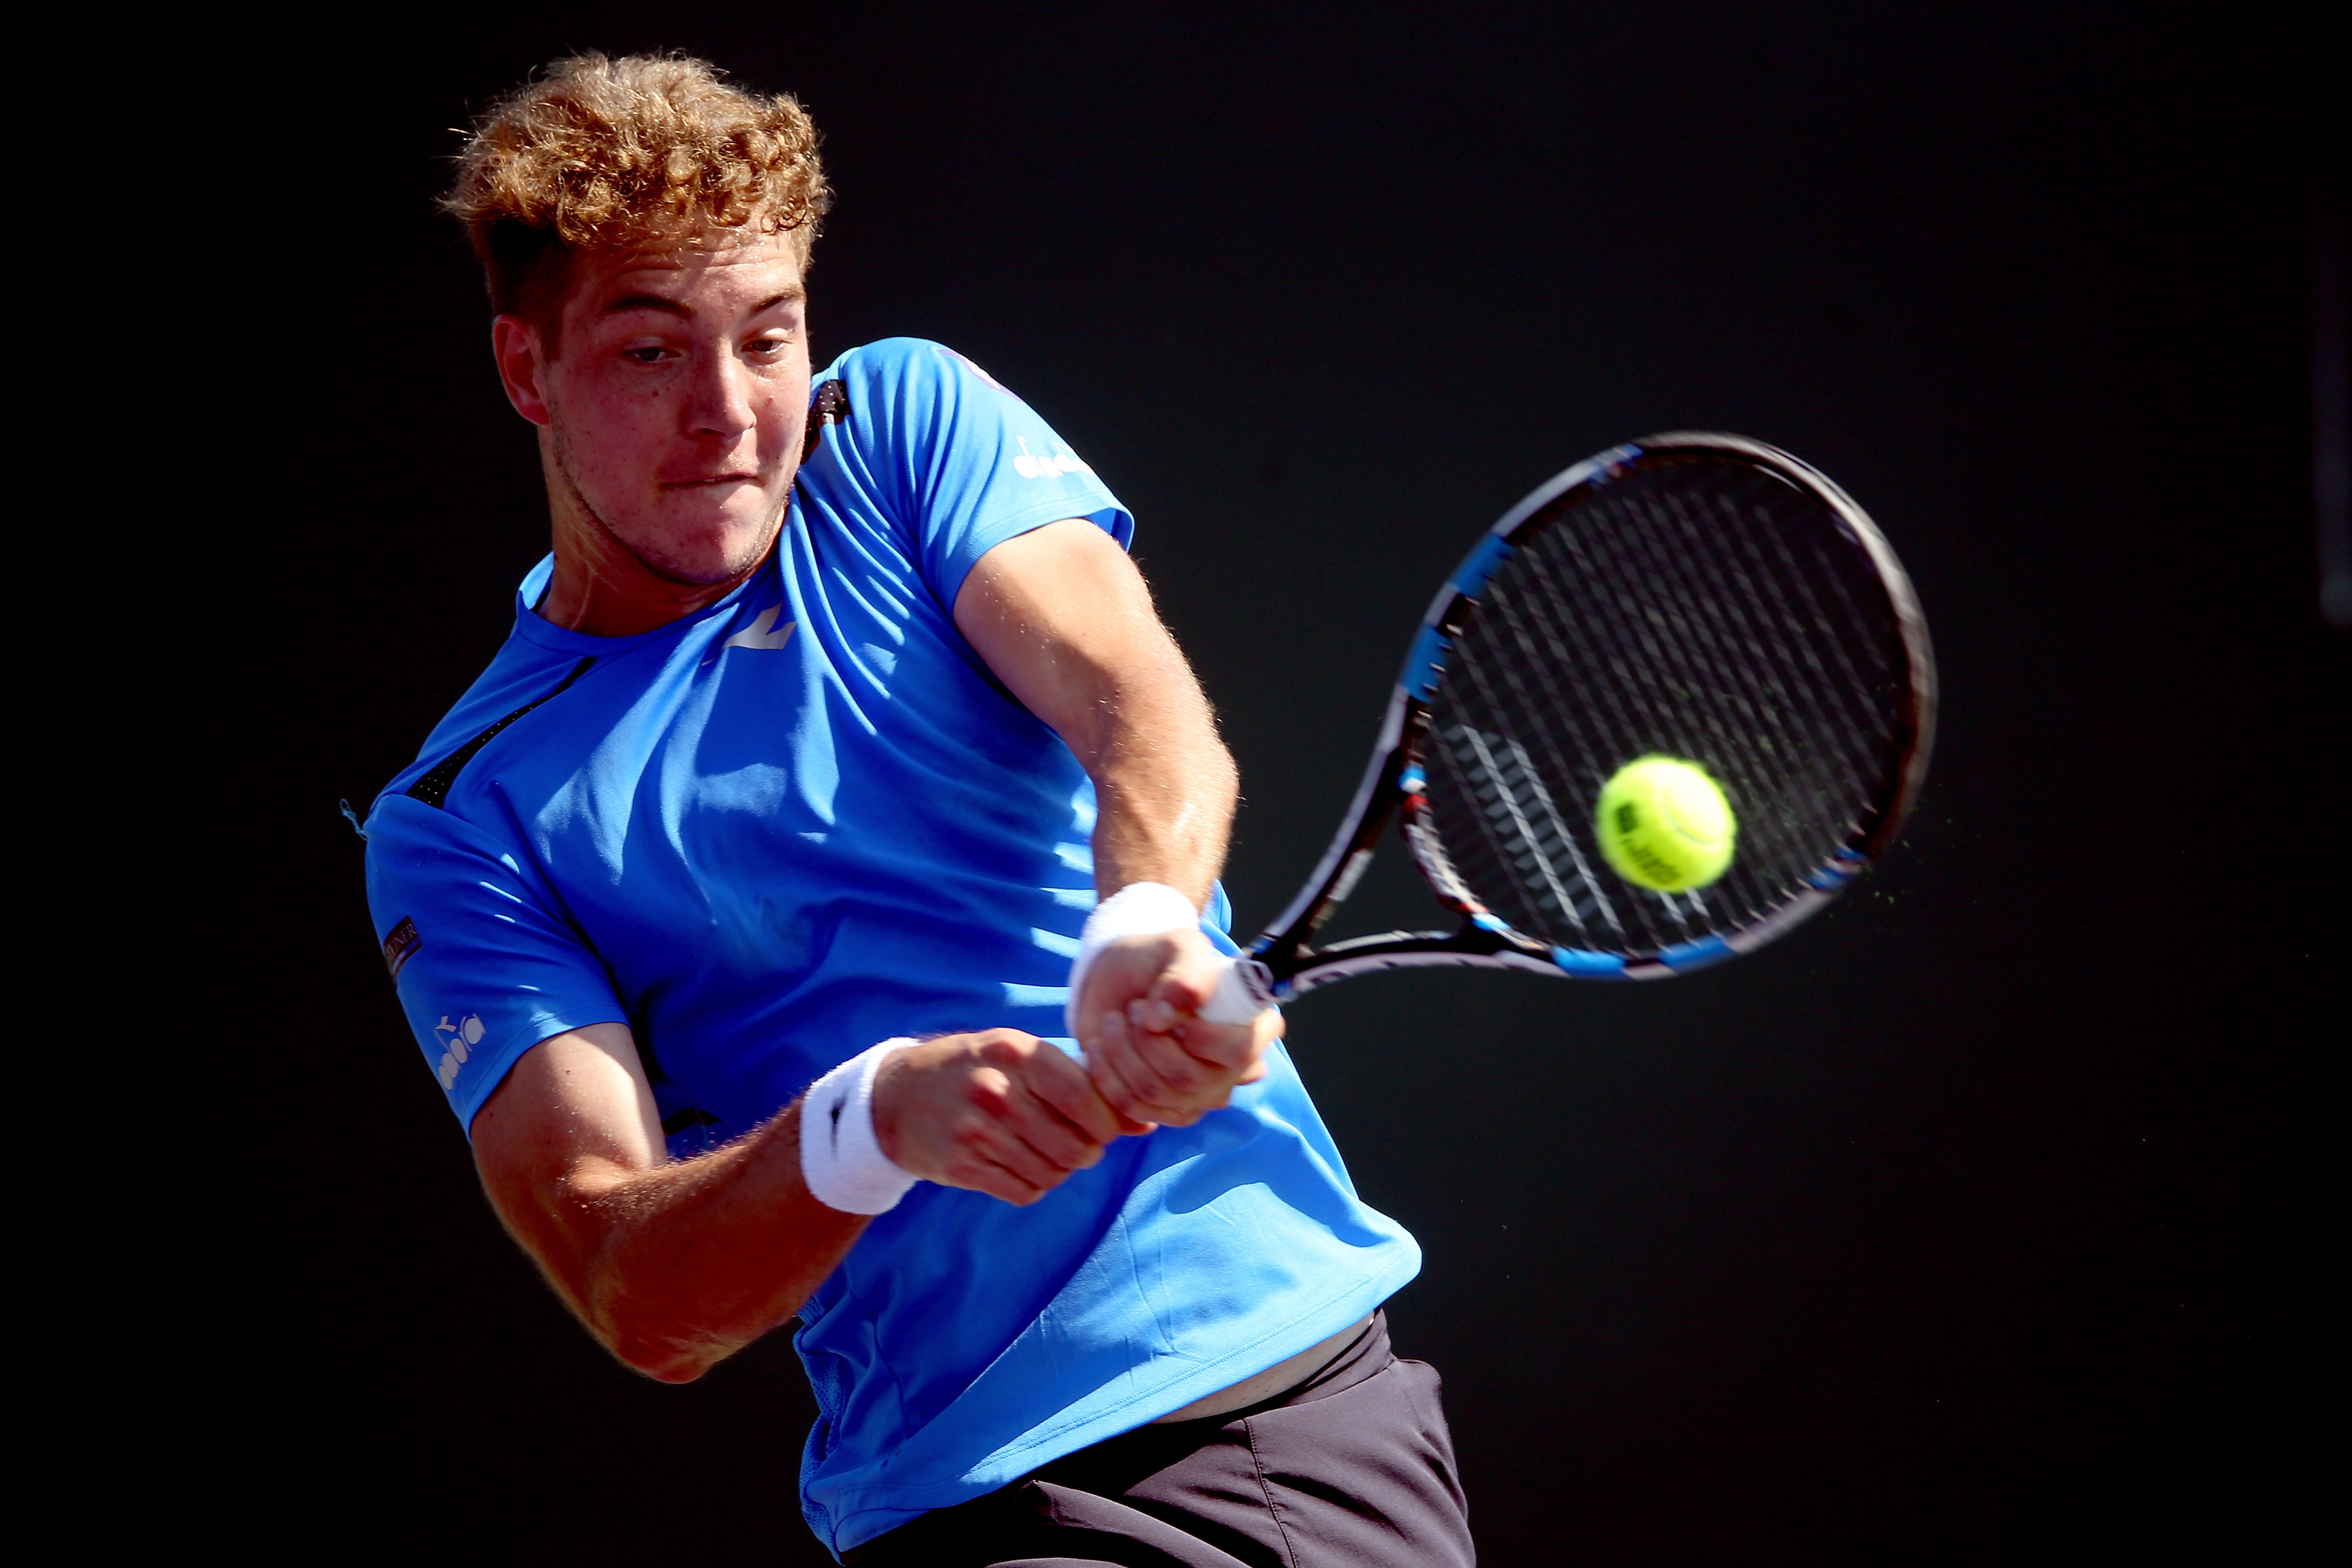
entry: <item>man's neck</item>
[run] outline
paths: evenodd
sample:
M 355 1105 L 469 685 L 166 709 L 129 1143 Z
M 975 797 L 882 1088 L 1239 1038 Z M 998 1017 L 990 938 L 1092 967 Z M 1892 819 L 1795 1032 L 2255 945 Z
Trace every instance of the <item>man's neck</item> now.
M 683 582 L 655 570 L 611 532 L 551 463 L 548 464 L 554 570 L 535 613 L 551 624 L 590 636 L 619 638 L 655 630 L 710 605 L 735 591 L 765 563 L 774 538 L 739 574 L 708 584 Z
M 543 619 L 567 629 L 595 637 L 622 637 L 654 630 L 702 609 L 731 594 L 765 563 L 764 553 L 742 573 L 731 578 L 709 584 L 679 583 L 656 574 L 623 548 L 607 539 L 602 551 L 569 548 L 560 530 L 555 545 L 555 565 L 547 591 L 535 610 Z

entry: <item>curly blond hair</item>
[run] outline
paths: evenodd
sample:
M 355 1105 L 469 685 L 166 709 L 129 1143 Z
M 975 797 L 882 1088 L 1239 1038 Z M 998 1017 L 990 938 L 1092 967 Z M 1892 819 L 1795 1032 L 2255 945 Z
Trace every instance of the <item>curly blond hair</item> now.
M 710 63 L 681 55 L 609 57 L 590 51 L 558 61 L 496 104 L 475 126 L 460 156 L 457 182 L 440 205 L 466 224 L 496 311 L 539 318 L 561 297 L 567 258 L 576 249 L 671 239 L 695 240 L 722 230 L 745 236 L 790 233 L 803 267 L 831 196 L 818 157 L 816 129 L 790 95 L 764 97 L 722 83 Z

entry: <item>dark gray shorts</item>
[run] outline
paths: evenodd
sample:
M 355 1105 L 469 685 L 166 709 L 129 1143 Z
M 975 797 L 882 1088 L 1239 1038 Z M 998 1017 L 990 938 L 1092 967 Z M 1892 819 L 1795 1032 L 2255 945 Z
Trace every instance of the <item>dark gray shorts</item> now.
M 1305 1383 L 1248 1408 L 1192 1421 L 1145 1426 L 1058 1459 L 1003 1489 L 912 1521 L 845 1554 L 854 1568 L 1465 1568 L 1475 1561 L 1435 1372 L 1424 1363 L 1394 1358 L 1381 1313 L 1360 1338 Z

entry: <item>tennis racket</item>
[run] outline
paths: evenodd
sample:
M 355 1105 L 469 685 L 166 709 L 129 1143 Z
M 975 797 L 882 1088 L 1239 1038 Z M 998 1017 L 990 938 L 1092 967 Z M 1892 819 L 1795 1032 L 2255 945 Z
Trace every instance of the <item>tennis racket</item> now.
M 1890 845 L 1924 779 L 1935 725 L 1936 683 L 1927 630 L 1905 570 L 1870 518 L 1827 477 L 1781 451 L 1734 435 L 1675 432 L 1618 447 L 1569 468 L 1529 494 L 1493 526 L 1441 587 L 1412 643 L 1353 805 L 1318 867 L 1281 916 L 1251 943 L 1203 1016 L 1228 1022 L 1349 976 L 1412 965 L 1462 964 L 1590 980 L 1642 980 L 1678 975 L 1765 944 L 1820 910 Z M 1651 753 L 1696 763 L 1720 785 L 1738 821 L 1735 858 L 1716 881 L 1685 892 L 1657 892 L 1617 876 L 1600 849 L 1593 814 L 1602 786 L 1621 767 Z M 1454 931 L 1397 931 L 1312 946 L 1316 934 L 1356 887 L 1392 817 L 1437 900 L 1460 919 Z

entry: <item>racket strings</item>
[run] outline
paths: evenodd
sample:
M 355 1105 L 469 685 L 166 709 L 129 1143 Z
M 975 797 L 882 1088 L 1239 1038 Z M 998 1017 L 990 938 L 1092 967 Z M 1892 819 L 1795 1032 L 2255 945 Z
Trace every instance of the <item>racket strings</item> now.
M 1556 858 L 1574 866 L 1574 889 L 1557 889 L 1547 912 L 1567 916 L 1566 938 L 1587 947 L 1595 921 L 1604 922 L 1622 943 L 1626 937 L 1624 919 L 1582 854 L 1547 856 L 1548 845 L 1530 845 L 1508 832 L 1503 816 L 1524 817 L 1525 811 L 1497 809 L 1525 789 L 1544 789 L 1542 779 L 1570 780 L 1589 775 L 1601 763 L 1590 745 L 1591 731 L 1545 724 L 1516 726 L 1503 715 L 1557 711 L 1573 702 L 1573 694 L 1563 691 L 1555 675 L 1572 667 L 1575 657 L 1563 644 L 1561 627 L 1547 624 L 1541 601 L 1507 592 L 1490 592 L 1486 606 L 1517 646 L 1519 658 L 1464 661 L 1458 678 L 1470 695 L 1460 704 L 1472 721 L 1435 724 L 1450 765 L 1436 775 L 1462 781 L 1485 829 L 1473 858 L 1497 865 L 1501 878 L 1473 873 L 1469 879 L 1482 889 L 1506 883 L 1529 891 L 1522 868 L 1529 858 Z M 1516 761 L 1529 754 L 1513 730 L 1528 731 L 1545 757 L 1545 766 L 1528 766 L 1525 781 L 1505 775 L 1489 762 L 1496 751 L 1508 746 Z M 1524 925 L 1513 908 L 1497 912 L 1530 934 L 1550 935 L 1564 930 L 1554 921 L 1538 919 Z M 1546 789 L 1550 816 L 1571 844 L 1578 838 L 1570 818 Z M 1443 784 L 1432 784 L 1443 799 Z
M 1738 642 L 1748 653 L 1744 671 L 1727 658 L 1720 668 L 1688 645 L 1677 649 L 1691 680 L 1703 679 L 1710 668 L 1748 677 L 1747 689 L 1731 686 L 1732 714 L 1703 710 L 1683 719 L 1707 724 L 1727 758 L 1726 785 L 1780 776 L 1790 788 L 1822 792 L 1863 774 L 1871 747 L 1832 711 L 1810 726 L 1802 721 L 1807 698 L 1853 696 L 1852 681 L 1832 676 L 1809 634 L 1823 623 L 1791 604 L 1787 584 L 1805 585 L 1768 511 L 1741 505 L 1746 497 L 1666 494 L 1653 528 L 1620 534 L 1664 547 L 1645 554 L 1640 568 L 1654 581 L 1672 583 L 1698 611 L 1696 628 L 1715 620 L 1734 632 L 1733 637 L 1710 639 L 1720 651 L 1726 639 Z M 1758 881 L 1753 869 L 1778 863 L 1793 846 L 1780 840 L 1807 825 L 1800 817 L 1772 813 L 1755 822 L 1726 889 L 1757 914 L 1783 889 Z M 1718 551 L 1729 558 L 1719 577 L 1690 569 Z M 1842 717 L 1868 723 L 1870 710 L 1848 709 Z M 1713 511 L 1712 518 L 1692 515 L 1699 508 Z
M 1722 659 L 1715 697 L 1731 697 L 1730 707 L 1679 704 L 1680 729 L 1704 728 L 1722 749 L 1724 782 L 1733 788 L 1780 773 L 1787 784 L 1819 797 L 1841 778 L 1852 780 L 1864 755 L 1839 743 L 1853 727 L 1837 721 L 1865 718 L 1852 703 L 1833 703 L 1814 717 L 1827 721 L 1803 725 L 1807 697 L 1853 696 L 1849 681 L 1833 679 L 1813 635 L 1822 623 L 1793 601 L 1811 596 L 1768 507 L 1755 506 L 1752 480 L 1729 494 L 1665 492 L 1647 499 L 1656 503 L 1647 519 L 1621 519 L 1612 536 L 1634 547 L 1640 581 L 1660 586 L 1698 612 L 1685 624 L 1703 638 L 1703 647 L 1680 647 L 1684 694 L 1705 696 L 1706 674 Z M 1738 874 L 1717 886 L 1718 902 L 1727 896 L 1752 911 L 1783 891 L 1754 873 L 1786 858 L 1788 829 L 1806 826 L 1799 816 L 1785 813 L 1750 814 Z M 1745 661 L 1728 658 L 1727 642 L 1747 651 Z
M 1451 653 L 1432 705 L 1429 799 L 1438 837 L 1467 888 L 1522 933 L 1567 947 L 1647 952 L 1750 923 L 1787 900 L 1838 848 L 1855 840 L 1895 748 L 1895 709 L 1906 666 L 1874 563 L 1829 506 L 1766 473 L 1728 458 L 1661 462 L 1607 488 L 1583 491 L 1530 531 L 1491 578 Z M 1627 762 L 1655 752 L 1698 763 L 1723 784 L 1738 818 L 1738 853 L 1721 880 L 1678 896 L 1643 889 L 1619 879 L 1600 854 L 1591 816 L 1601 784 Z
M 1615 595 L 1602 595 L 1591 608 L 1604 640 L 1637 637 L 1646 664 L 1664 678 L 1649 707 L 1672 720 L 1675 731 L 1699 739 L 1692 761 L 1710 755 L 1732 764 L 1726 772 L 1752 771 L 1758 747 L 1750 740 L 1769 729 L 1777 717 L 1780 681 L 1769 662 L 1747 661 L 1765 700 L 1738 683 L 1726 686 L 1724 672 L 1738 670 L 1738 650 L 1686 607 L 1696 596 L 1675 565 L 1675 552 L 1639 551 L 1637 560 L 1612 559 L 1629 552 L 1604 549 L 1576 552 L 1579 566 L 1596 580 L 1633 575 L 1649 584 L 1672 588 L 1680 603 L 1669 612 Z M 1650 946 L 1690 939 L 1706 931 L 1706 900 L 1628 890 L 1643 912 Z M 1610 726 L 1606 738 L 1610 751 L 1647 748 L 1646 724 L 1629 722 Z M 1655 530 L 1628 529 L 1622 519 L 1601 540 L 1643 546 Z M 1717 899 L 1747 903 L 1739 879 L 1717 886 Z M 1642 750 L 1609 761 L 1594 776 L 1603 778 Z M 1621 715 L 1632 710 L 1622 698 L 1612 707 Z
M 1524 866 L 1564 859 L 1573 866 L 1573 882 L 1547 876 L 1552 911 L 1564 916 L 1579 939 L 1589 939 L 1595 921 L 1607 925 L 1620 946 L 1628 939 L 1623 919 L 1593 868 L 1570 823 L 1575 813 L 1562 812 L 1543 780 L 1582 778 L 1601 764 L 1587 731 L 1543 723 L 1526 728 L 1543 758 L 1542 766 L 1532 761 L 1518 734 L 1506 734 L 1498 723 L 1488 735 L 1467 722 L 1437 729 L 1452 753 L 1453 775 L 1466 781 L 1478 812 L 1487 821 L 1486 847 L 1508 865 L 1513 880 L 1525 888 Z M 1490 594 L 1490 607 L 1518 649 L 1518 658 L 1465 661 L 1460 679 L 1475 691 L 1477 700 L 1465 706 L 1483 715 L 1561 711 L 1576 700 L 1556 679 L 1575 661 L 1562 639 L 1576 631 L 1547 620 L 1544 598 L 1506 590 Z M 1506 816 L 1515 825 L 1529 816 L 1517 800 L 1522 792 L 1540 795 L 1545 821 L 1554 826 L 1559 845 L 1503 832 Z M 1507 775 L 1490 761 L 1502 746 L 1518 765 L 1517 776 Z
M 1585 947 L 1594 946 L 1593 927 L 1605 925 L 1621 944 L 1625 935 L 1622 921 L 1602 893 L 1572 829 L 1543 782 L 1541 773 L 1515 738 L 1485 734 L 1467 725 L 1454 725 L 1440 732 L 1441 741 L 1454 752 L 1455 771 L 1470 781 L 1475 807 L 1487 822 L 1489 838 L 1507 859 L 1515 880 L 1523 888 L 1534 886 L 1549 914 L 1565 921 Z
M 1737 732 L 1706 706 L 1686 700 L 1731 654 L 1718 644 L 1708 658 L 1697 657 L 1694 646 L 1717 640 L 1681 611 L 1627 601 L 1624 595 L 1604 595 L 1595 601 L 1590 617 L 1557 616 L 1566 591 L 1554 564 L 1539 552 L 1528 566 L 1538 593 L 1514 594 L 1507 617 L 1515 622 L 1554 620 L 1552 645 L 1579 644 L 1589 661 L 1605 664 L 1613 679 L 1598 684 L 1608 711 L 1593 728 L 1602 743 L 1584 774 L 1603 780 L 1625 761 L 1642 728 L 1629 701 L 1630 682 L 1623 679 L 1627 658 L 1600 649 L 1632 649 L 1641 663 L 1663 672 L 1683 732 L 1705 731 L 1717 755 L 1740 754 Z M 1586 580 L 1603 581 L 1630 575 L 1654 584 L 1677 574 L 1652 552 L 1629 563 L 1609 545 L 1629 540 L 1639 545 L 1644 537 L 1621 523 L 1599 536 L 1599 548 L 1585 547 L 1575 536 L 1559 536 L 1568 561 Z M 1647 894 L 1643 935 L 1652 947 L 1704 933 L 1709 910 L 1704 894 Z M 1750 719 L 1769 719 L 1773 710 L 1768 704 L 1759 713 L 1745 693 L 1735 689 L 1723 694 Z M 1532 652 L 1529 638 L 1517 637 L 1522 654 Z
M 1828 626 L 1796 553 L 1787 547 L 1791 522 L 1833 521 L 1823 508 L 1763 476 L 1753 476 L 1727 493 L 1665 491 L 1656 497 L 1655 529 L 1622 531 L 1621 536 L 1656 547 L 1643 552 L 1643 570 L 1698 607 L 1701 628 L 1711 620 L 1733 629 L 1750 655 L 1744 669 L 1727 664 L 1727 675 L 1746 675 L 1756 694 L 1715 729 L 1730 762 L 1727 784 L 1780 778 L 1784 793 L 1804 792 L 1822 800 L 1842 793 L 1859 810 L 1883 731 L 1882 706 L 1863 689 L 1835 636 L 1821 636 Z M 1756 869 L 1785 861 L 1792 831 L 1820 827 L 1802 814 L 1774 812 L 1752 816 L 1738 869 L 1722 889 L 1751 907 L 1775 900 L 1784 889 L 1758 879 Z M 1812 514 L 1773 521 L 1773 502 L 1786 514 L 1792 501 Z
M 1847 760 L 1860 767 L 1874 753 L 1872 742 L 1884 738 L 1884 706 L 1853 667 L 1848 652 L 1850 639 L 1816 635 L 1833 623 L 1820 605 L 1813 585 L 1821 580 L 1837 586 L 1848 613 L 1840 620 L 1857 628 L 1869 625 L 1853 612 L 1852 603 L 1817 545 L 1812 552 L 1815 570 L 1809 572 L 1800 565 L 1786 536 L 1762 513 L 1754 528 L 1727 527 L 1724 531 L 1735 545 L 1745 547 L 1752 559 L 1768 544 L 1777 558 L 1778 572 L 1758 561 L 1757 583 L 1773 598 L 1780 623 L 1790 635 L 1776 646 L 1794 649 L 1808 667 L 1797 676 L 1812 678 L 1802 688 L 1843 706 L 1847 726 L 1831 725 L 1830 736 L 1842 735 L 1851 742 Z M 1826 668 L 1821 655 L 1825 650 L 1838 668 L 1834 674 Z M 1695 546 L 1704 542 L 1693 529 L 1685 531 Z M 1790 602 L 1791 595 L 1803 602 L 1801 607 Z M 1875 652 L 1874 641 L 1862 644 Z
M 1704 736 L 1706 749 L 1727 764 L 1728 773 L 1754 773 L 1763 751 L 1773 746 L 1787 697 L 1786 685 L 1751 626 L 1727 625 L 1719 606 L 1681 568 L 1679 549 L 1655 549 L 1662 528 L 1639 526 L 1676 521 L 1670 506 L 1667 518 L 1612 518 L 1615 526 L 1600 535 L 1603 549 L 1580 550 L 1574 535 L 1566 541 L 1577 565 L 1594 582 L 1631 579 L 1671 589 L 1678 608 L 1666 617 L 1672 636 L 1643 637 L 1644 656 L 1665 679 L 1668 713 L 1680 733 Z M 1622 622 L 1632 616 L 1646 622 L 1660 611 L 1610 593 L 1593 602 L 1594 618 L 1607 635 L 1626 636 Z M 1614 726 L 1609 739 L 1616 748 L 1641 744 L 1644 725 Z M 1688 939 L 1686 911 L 1661 894 L 1662 908 L 1676 923 L 1675 938 Z M 1744 683 L 1727 680 L 1744 666 L 1751 679 Z M 1722 894 L 1735 897 L 1743 890 L 1736 880 Z M 1711 691 L 1717 701 L 1693 700 Z M 1631 550 L 1610 550 L 1608 544 L 1629 544 Z M 1717 610 L 1713 626 L 1706 610 Z M 1602 778 L 1624 759 L 1601 771 Z

